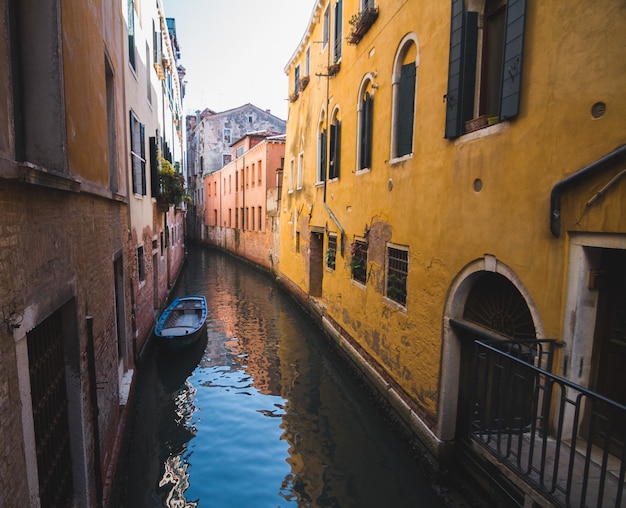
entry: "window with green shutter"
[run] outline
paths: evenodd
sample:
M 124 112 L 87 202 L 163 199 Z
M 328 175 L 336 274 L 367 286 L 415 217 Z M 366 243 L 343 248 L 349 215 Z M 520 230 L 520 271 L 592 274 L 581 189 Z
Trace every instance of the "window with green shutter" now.
M 445 97 L 447 106 L 445 132 L 445 138 L 453 139 L 465 133 L 517 116 L 519 112 L 520 99 L 526 0 L 487 0 L 481 12 L 468 11 L 463 0 L 452 0 L 451 29 L 448 80 L 448 89 Z M 479 28 L 479 17 L 483 18 L 483 25 Z

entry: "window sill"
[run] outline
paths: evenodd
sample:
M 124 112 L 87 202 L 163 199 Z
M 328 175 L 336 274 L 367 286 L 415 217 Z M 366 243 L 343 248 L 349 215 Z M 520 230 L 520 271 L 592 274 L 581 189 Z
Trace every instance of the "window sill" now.
M 390 166 L 392 166 L 403 162 L 409 160 L 413 158 L 413 153 L 411 153 L 398 157 L 394 158 L 389 161 Z
M 355 172 L 356 175 L 361 175 L 366 174 L 371 172 L 371 168 L 363 168 L 361 169 L 357 169 Z
M 493 125 L 489 125 L 469 133 L 464 134 L 455 140 L 457 142 L 464 142 L 471 141 L 508 130 L 510 124 L 507 120 Z
M 388 305 L 397 310 L 404 313 L 407 313 L 407 307 L 404 305 L 400 303 L 393 300 L 386 296 L 383 296 L 383 302 Z

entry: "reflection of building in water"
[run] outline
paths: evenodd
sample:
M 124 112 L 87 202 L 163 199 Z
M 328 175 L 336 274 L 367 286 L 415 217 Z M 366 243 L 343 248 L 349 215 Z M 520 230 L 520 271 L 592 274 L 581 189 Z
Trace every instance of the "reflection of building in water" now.
M 164 463 L 164 472 L 158 487 L 163 487 L 169 484 L 173 485 L 167 495 L 166 504 L 167 508 L 193 508 L 197 506 L 197 502 L 187 502 L 183 494 L 189 487 L 189 475 L 187 471 L 188 464 L 182 456 L 186 451 L 186 443 L 198 432 L 192 421 L 193 415 L 197 410 L 194 401 L 197 389 L 187 380 L 174 399 L 176 424 L 183 430 L 180 434 L 185 436 L 184 442 L 172 445 L 171 454 Z
M 270 282 L 262 277 L 245 280 L 247 285 L 239 284 L 238 275 L 230 272 L 232 265 L 221 264 L 214 269 L 219 274 L 219 280 L 208 288 L 207 297 L 209 304 L 210 323 L 208 333 L 208 341 L 204 361 L 211 359 L 207 364 L 212 366 L 237 365 L 246 369 L 254 387 L 262 394 L 276 395 L 280 394 L 280 386 L 276 351 L 279 337 L 274 331 L 275 310 L 272 301 Z M 212 306 L 211 302 L 223 301 L 220 306 Z M 221 325 L 220 329 L 216 330 L 216 325 Z
M 173 487 L 168 494 L 165 505 L 169 508 L 194 508 L 198 505 L 197 501 L 188 502 L 184 496 L 184 492 L 189 488 L 189 475 L 187 472 L 188 463 L 183 460 L 180 455 L 168 457 L 165 463 L 165 470 L 162 478 L 159 482 L 159 488 L 172 483 Z

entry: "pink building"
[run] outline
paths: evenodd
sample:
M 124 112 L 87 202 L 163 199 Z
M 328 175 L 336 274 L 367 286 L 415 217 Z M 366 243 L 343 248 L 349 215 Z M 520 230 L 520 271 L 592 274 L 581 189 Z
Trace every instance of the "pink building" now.
M 277 219 L 285 144 L 285 135 L 270 131 L 251 132 L 232 144 L 233 160 L 221 169 L 205 176 L 204 188 L 205 192 L 207 236 L 206 243 L 217 246 L 232 252 L 272 271 L 277 270 L 278 237 Z

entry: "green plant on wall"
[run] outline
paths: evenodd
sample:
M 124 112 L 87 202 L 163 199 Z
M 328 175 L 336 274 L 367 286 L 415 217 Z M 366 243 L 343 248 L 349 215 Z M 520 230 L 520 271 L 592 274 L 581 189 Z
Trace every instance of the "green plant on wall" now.
M 159 186 L 160 192 L 157 201 L 163 204 L 180 205 L 182 201 L 189 202 L 190 198 L 185 191 L 183 175 L 176 171 L 172 163 L 163 157 L 159 157 L 160 168 L 159 173 Z
M 332 249 L 329 248 L 326 252 L 325 256 L 325 260 L 326 264 L 329 268 L 333 269 L 335 268 L 336 254 L 336 250 Z

